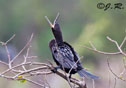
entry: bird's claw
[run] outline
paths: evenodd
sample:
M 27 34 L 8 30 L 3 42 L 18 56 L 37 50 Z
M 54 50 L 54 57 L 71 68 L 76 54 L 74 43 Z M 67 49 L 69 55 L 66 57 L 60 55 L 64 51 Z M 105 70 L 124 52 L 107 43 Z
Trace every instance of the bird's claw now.
M 60 70 L 60 66 L 56 66 L 58 67 L 54 67 L 54 68 L 50 70 L 55 73 L 56 73 L 59 68 Z
M 54 73 L 58 72 L 57 71 L 57 70 L 58 69 L 54 68 L 50 70 Z

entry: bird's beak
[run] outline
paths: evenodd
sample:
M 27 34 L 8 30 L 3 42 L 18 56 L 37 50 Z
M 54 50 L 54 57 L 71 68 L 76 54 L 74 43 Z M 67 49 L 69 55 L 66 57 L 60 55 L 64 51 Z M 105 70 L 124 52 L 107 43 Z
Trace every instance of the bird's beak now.
M 53 23 L 53 24 L 55 28 L 55 24 L 57 23 L 59 17 L 59 13 L 58 13 Z
M 59 13 L 58 13 L 52 25 L 51 21 L 47 18 L 49 17 L 45 16 L 45 17 L 47 21 L 53 30 L 55 26 L 55 24 L 56 24 L 59 17 Z
M 51 27 L 52 28 L 54 28 L 54 26 L 48 18 L 46 15 L 45 17 L 47 21 Z

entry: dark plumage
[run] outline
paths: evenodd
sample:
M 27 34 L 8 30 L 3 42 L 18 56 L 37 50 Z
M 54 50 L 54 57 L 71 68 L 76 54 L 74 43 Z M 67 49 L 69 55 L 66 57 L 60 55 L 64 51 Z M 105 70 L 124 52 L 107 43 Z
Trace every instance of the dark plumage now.
M 55 38 L 56 39 L 52 39 L 49 43 L 49 46 L 52 53 L 53 58 L 56 63 L 60 69 L 64 70 L 65 72 L 70 74 L 70 76 L 71 78 L 71 75 L 77 73 L 82 77 L 89 77 L 93 79 L 95 79 L 99 77 L 97 76 L 96 76 L 90 73 L 83 69 L 82 65 L 81 64 L 79 56 L 77 54 L 72 47 L 72 46 L 67 43 L 63 41 L 63 39 L 59 24 L 58 25 L 57 20 L 59 16 L 59 13 L 54 21 L 53 26 L 52 24 L 46 16 L 46 18 L 50 25 L 54 36 Z

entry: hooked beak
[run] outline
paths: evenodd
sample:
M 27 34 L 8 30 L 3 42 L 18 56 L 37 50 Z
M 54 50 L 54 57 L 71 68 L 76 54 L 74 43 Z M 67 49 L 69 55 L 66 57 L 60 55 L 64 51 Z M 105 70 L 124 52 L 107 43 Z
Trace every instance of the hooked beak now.
M 45 16 L 45 18 L 53 30 L 55 26 L 55 24 L 56 24 L 59 17 L 59 13 L 58 13 L 52 25 L 51 21 L 47 18 L 49 17 Z

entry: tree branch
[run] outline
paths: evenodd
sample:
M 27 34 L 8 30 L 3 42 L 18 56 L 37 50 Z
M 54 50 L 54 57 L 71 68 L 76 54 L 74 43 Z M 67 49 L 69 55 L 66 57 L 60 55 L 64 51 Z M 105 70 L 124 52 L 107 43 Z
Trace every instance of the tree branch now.
M 14 34 L 10 39 L 5 42 L 0 42 L 3 46 L 4 44 L 8 57 L 8 63 L 6 63 L 2 61 L 0 61 L 0 64 L 3 64 L 8 66 L 8 69 L 4 70 L 5 71 L 0 72 L 0 77 L 10 80 L 15 80 L 19 81 L 24 80 L 31 83 L 41 87 L 44 88 L 42 87 L 50 88 L 50 86 L 48 82 L 48 86 L 44 84 L 42 84 L 32 80 L 33 79 L 29 79 L 29 77 L 37 76 L 40 75 L 44 75 L 49 76 L 47 75 L 52 74 L 54 73 L 50 70 L 54 69 L 54 65 L 53 67 L 52 63 L 48 63 L 36 62 L 32 62 L 27 60 L 28 58 L 32 59 L 30 58 L 34 58 L 37 56 L 31 56 L 29 55 L 30 49 L 30 44 L 33 38 L 33 33 L 30 38 L 26 44 L 14 58 L 10 58 L 10 53 L 7 46 L 8 42 L 10 42 L 15 36 Z M 78 79 L 73 78 L 69 79 L 68 78 L 65 72 L 64 74 L 58 71 L 57 70 L 56 74 L 67 81 L 70 85 L 73 88 L 73 85 L 70 84 L 74 84 L 75 85 L 79 87 L 77 88 L 87 88 L 86 85 L 85 80 L 82 81 Z M 16 59 L 20 59 L 17 57 L 21 56 L 25 59 L 22 60 L 24 61 L 19 64 L 13 66 L 12 64 L 15 60 Z M 26 50 L 26 54 L 24 55 L 22 55 L 22 53 L 25 49 Z M 15 73 L 11 76 L 7 75 L 10 73 Z M 26 69 L 25 66 L 26 66 L 30 67 Z M 47 84 L 47 81 L 45 77 L 45 81 Z M 18 71 L 17 69 L 18 67 Z

